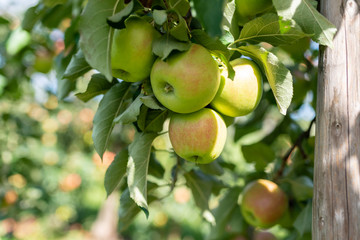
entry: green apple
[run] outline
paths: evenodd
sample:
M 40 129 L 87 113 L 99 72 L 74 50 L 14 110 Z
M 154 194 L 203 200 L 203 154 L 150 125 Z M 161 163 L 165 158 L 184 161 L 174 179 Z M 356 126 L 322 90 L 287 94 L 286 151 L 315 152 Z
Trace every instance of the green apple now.
M 164 106 L 173 111 L 179 113 L 189 113 L 197 111 L 209 104 L 215 96 L 220 84 L 220 74 L 217 62 L 213 58 L 209 51 L 200 45 L 196 44 L 192 44 L 189 50 L 185 52 L 177 53 L 170 56 L 164 61 L 157 59 L 153 66 L 150 77 L 153 90 L 155 96 Z
M 220 115 L 212 109 L 204 108 L 199 111 L 187 114 L 181 114 L 175 113 L 171 116 L 169 126 L 169 137 L 174 150 L 179 156 L 186 160 L 201 164 L 209 163 L 215 160 L 221 153 L 225 144 L 227 133 L 226 125 Z
M 278 223 L 288 209 L 288 200 L 285 194 L 278 185 L 271 181 L 263 179 L 259 179 L 252 182 L 247 185 L 242 193 L 241 210 L 244 217 L 247 222 L 252 225 L 257 227 L 264 228 L 268 228 Z
M 235 72 L 234 80 L 227 78 L 228 73 L 225 69 L 221 74 L 221 81 L 219 89 L 215 97 L 211 103 L 211 106 L 216 110 L 222 114 L 232 117 L 242 116 L 250 113 L 256 108 L 261 98 L 263 90 L 263 86 L 261 72 L 257 66 L 253 61 L 242 58 L 231 61 L 231 64 Z
M 125 28 L 118 30 L 117 28 L 114 32 L 111 53 L 111 64 L 113 76 L 128 82 L 137 82 L 146 79 L 150 74 L 151 68 L 156 58 L 152 51 L 152 43 L 156 38 L 160 37 L 160 33 L 156 31 L 152 25 L 146 21 L 138 17 L 132 16 L 125 21 Z
M 272 0 L 235 0 L 236 8 L 237 11 L 240 16 L 249 18 L 253 17 L 258 14 L 265 12 L 270 9 L 272 8 Z

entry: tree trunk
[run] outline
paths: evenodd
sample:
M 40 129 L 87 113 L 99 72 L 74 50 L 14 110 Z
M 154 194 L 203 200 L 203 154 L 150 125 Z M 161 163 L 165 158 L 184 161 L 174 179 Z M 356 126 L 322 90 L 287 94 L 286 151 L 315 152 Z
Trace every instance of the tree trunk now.
M 328 48 L 322 49 L 320 58 L 318 82 L 317 99 L 316 137 L 315 156 L 314 191 L 313 212 L 313 240 L 331 240 L 335 239 L 344 240 L 360 240 L 360 105 L 360 16 L 359 11 L 360 1 L 332 0 L 321 0 L 321 12 L 337 27 L 338 31 L 335 37 L 333 49 Z

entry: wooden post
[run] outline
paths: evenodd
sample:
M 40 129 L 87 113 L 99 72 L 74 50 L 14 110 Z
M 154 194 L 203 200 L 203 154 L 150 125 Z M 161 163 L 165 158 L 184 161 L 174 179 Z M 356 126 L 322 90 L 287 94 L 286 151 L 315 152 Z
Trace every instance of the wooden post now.
M 327 48 L 321 51 L 318 80 L 317 101 L 316 137 L 315 156 L 314 191 L 312 232 L 314 240 L 349 240 L 360 240 L 360 12 L 360 0 L 321 0 L 321 12 L 337 27 L 338 31 L 335 37 L 333 49 Z

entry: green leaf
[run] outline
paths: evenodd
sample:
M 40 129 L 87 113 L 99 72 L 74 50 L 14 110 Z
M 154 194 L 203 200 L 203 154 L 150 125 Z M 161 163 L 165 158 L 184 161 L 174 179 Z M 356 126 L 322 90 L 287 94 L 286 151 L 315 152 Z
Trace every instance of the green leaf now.
M 239 35 L 239 26 L 237 21 L 235 12 L 236 10 L 236 6 L 235 1 L 229 1 L 225 6 L 224 12 L 223 27 L 225 31 L 225 32 L 221 38 L 222 43 L 225 39 L 228 44 L 234 41 L 234 39 L 237 39 Z M 225 38 L 225 35 L 229 35 L 227 34 L 230 33 L 230 38 L 227 37 Z
M 284 20 L 292 19 L 302 28 L 305 33 L 309 34 L 313 34 L 312 39 L 322 45 L 332 47 L 333 45 L 332 41 L 335 34 L 337 30 L 335 26 L 327 20 L 324 16 L 320 14 L 312 4 L 313 1 L 307 0 L 273 0 L 273 3 L 276 9 L 279 16 L 283 17 Z
M 30 44 L 31 40 L 31 35 L 26 31 L 20 28 L 16 28 L 16 29 L 12 31 L 9 37 L 6 42 L 6 50 L 8 54 L 12 56 L 17 54 L 18 53 L 23 49 Z
M 73 55 L 75 51 L 75 48 L 74 50 L 70 52 L 66 57 L 64 54 L 64 52 L 60 53 L 55 59 L 55 63 L 56 75 L 58 84 L 57 89 L 57 97 L 61 100 L 68 96 L 70 92 L 74 90 L 76 87 L 76 81 L 68 79 L 62 79 L 62 77 L 64 73 L 66 68 L 70 62 Z
M 111 50 L 113 34 L 113 29 L 108 25 L 106 21 L 108 17 L 113 15 L 121 9 L 123 8 L 123 2 L 118 0 L 109 0 L 105 1 L 99 0 L 89 0 L 82 14 L 80 21 L 80 46 L 83 51 L 86 60 L 92 68 L 96 69 L 105 75 L 108 81 L 112 81 L 111 60 L 110 53 L 111 55 Z
M 148 95 L 150 96 L 145 96 L 141 97 L 141 100 L 144 104 L 146 106 L 149 108 L 159 110 L 166 110 L 166 108 L 162 106 L 160 102 L 158 101 L 154 95 Z
M 177 12 L 172 12 L 172 15 L 176 15 L 177 19 L 177 21 L 176 25 L 171 28 L 169 32 L 171 36 L 180 41 L 181 41 L 185 42 L 189 40 L 189 30 L 186 22 L 184 18 Z
M 45 13 L 47 9 L 47 8 L 43 6 L 45 5 L 39 4 L 35 6 L 30 8 L 25 12 L 24 17 L 22 23 L 22 28 L 27 31 L 31 32 L 37 22 L 42 18 Z
M 104 184 L 107 194 L 108 197 L 120 183 L 125 176 L 126 175 L 128 156 L 129 156 L 128 151 L 127 149 L 122 149 L 116 156 L 113 161 L 108 168 L 105 175 Z
M 288 182 L 291 186 L 292 192 L 294 195 L 296 200 L 301 201 L 307 200 L 312 198 L 313 196 L 313 183 L 311 179 L 309 177 L 305 176 L 302 176 L 295 179 L 283 179 L 284 182 Z
M 45 6 L 49 7 L 53 7 L 57 5 L 66 3 L 68 1 L 66 0 L 42 0 L 42 2 L 43 2 Z
M 111 83 L 106 79 L 104 75 L 100 74 L 93 74 L 85 92 L 81 93 L 77 93 L 76 96 L 81 100 L 85 102 L 89 101 L 91 99 L 96 96 L 103 94 L 104 94 L 114 85 L 119 82 L 115 78 Z
M 71 48 L 73 44 L 78 42 L 79 34 L 78 28 L 79 28 L 80 15 L 71 19 L 71 25 L 65 30 L 64 35 L 64 39 L 65 49 Z
M 206 175 L 200 171 L 192 170 L 184 174 L 186 181 L 186 185 L 190 188 L 196 204 L 203 212 L 203 216 L 213 225 L 215 225 L 215 219 L 213 215 L 209 210 L 209 200 L 212 192 L 217 192 L 221 188 L 225 186 L 217 179 L 210 175 Z
M 120 232 L 121 232 L 128 228 L 128 227 L 133 221 L 135 217 L 140 211 L 140 209 L 133 200 L 130 196 L 130 192 L 128 188 L 126 188 L 122 194 L 120 200 L 119 213 L 118 218 L 119 216 L 119 223 L 118 227 Z M 149 191 L 153 189 L 158 185 L 154 184 L 148 184 L 149 186 Z M 148 202 L 150 203 L 156 199 L 155 197 L 151 196 L 149 196 Z
M 168 114 L 168 110 L 159 110 L 149 109 L 148 107 L 144 106 L 143 106 L 139 115 L 137 123 L 139 128 L 144 132 L 153 132 L 157 133 L 162 131 L 163 129 L 163 124 L 166 119 Z
M 66 18 L 71 18 L 72 16 L 72 4 L 68 3 L 70 4 L 62 5 L 57 5 L 47 10 L 43 17 L 41 19 L 42 24 L 47 27 L 50 28 L 54 28 L 58 27 L 62 20 Z
M 147 106 L 143 105 L 140 110 L 140 113 L 137 120 L 137 125 L 142 132 L 144 132 L 144 131 L 146 124 L 146 119 L 147 113 L 149 109 Z
M 113 121 L 119 114 L 125 99 L 127 98 L 128 93 L 130 90 L 130 83 L 125 82 L 121 82 L 113 86 L 104 96 L 100 103 L 97 111 L 94 117 L 93 124 L 93 131 L 92 136 L 94 143 L 95 149 L 101 158 L 102 158 L 108 144 L 114 125 Z
M 156 10 L 156 8 L 153 12 L 153 17 L 156 24 L 161 25 L 165 23 L 167 19 L 167 14 L 166 10 Z
M 205 173 L 213 175 L 219 175 L 219 176 L 223 174 L 224 172 L 224 170 L 218 162 L 219 161 L 214 161 L 208 164 L 199 164 L 199 168 Z
M 162 131 L 164 122 L 166 120 L 168 113 L 168 111 L 166 110 L 155 110 L 149 109 L 147 113 L 145 124 L 144 132 L 153 132 L 157 133 Z
M 258 104 L 260 105 L 255 109 L 246 122 L 240 123 L 235 124 L 235 131 L 234 140 L 237 141 L 242 137 L 248 134 L 262 129 L 263 125 L 263 119 L 265 115 L 270 108 L 270 105 L 268 101 L 262 101 L 262 104 Z
M 292 76 L 290 72 L 278 59 L 275 55 L 267 51 L 263 48 L 258 46 L 252 45 L 247 46 L 242 46 L 237 49 L 240 53 L 253 59 L 259 66 L 262 71 L 266 76 L 271 88 L 278 106 L 279 110 L 281 114 L 286 115 L 287 109 L 290 105 L 293 94 L 293 85 Z
M 67 78 L 71 80 L 75 80 L 87 72 L 92 69 L 88 64 L 85 59 L 85 58 L 81 49 L 72 57 L 72 58 L 64 73 L 63 78 Z
M 233 233 L 241 233 L 244 235 L 246 235 L 247 230 L 248 232 L 249 227 L 248 223 L 245 220 L 241 212 L 240 206 L 238 205 L 236 205 L 231 214 L 230 218 L 226 227 L 226 230 Z
M 171 9 L 175 10 L 180 13 L 181 16 L 185 16 L 188 12 L 190 8 L 190 5 L 188 1 L 186 0 L 169 0 L 169 5 Z
M 152 9 L 165 9 L 168 7 L 164 4 L 166 3 L 162 0 L 153 0 L 152 3 Z
M 125 7 L 115 14 L 110 17 L 108 17 L 107 21 L 110 26 L 114 28 L 120 29 L 125 27 L 125 23 L 124 23 L 126 19 L 131 13 L 136 11 L 140 9 L 144 9 L 144 8 L 138 0 L 132 0 L 132 1 L 125 6 Z
M 189 42 L 180 42 L 175 39 L 172 37 L 167 35 L 163 35 L 162 37 L 156 39 L 153 43 L 152 50 L 154 54 L 160 57 L 163 61 L 169 56 L 172 51 L 176 50 L 181 51 L 185 51 L 189 49 L 191 45 Z
M 185 176 L 186 181 L 186 185 L 191 189 L 196 205 L 203 211 L 209 209 L 209 199 L 211 195 L 212 185 L 210 181 L 206 175 L 200 173 L 193 170 L 183 175 Z
M 155 154 L 153 153 L 152 152 L 150 156 L 149 169 L 148 174 L 160 179 L 163 178 L 165 171 L 165 169 L 163 167 L 155 157 Z
M 70 92 L 74 90 L 76 87 L 76 81 L 71 80 L 67 79 L 58 79 L 57 95 L 58 99 L 62 100 L 68 96 Z
M 303 209 L 296 219 L 293 225 L 300 235 L 300 237 L 304 235 L 306 233 L 310 233 L 312 229 L 312 201 L 309 201 L 305 208 Z
M 196 16 L 204 27 L 206 31 L 211 37 L 220 36 L 222 35 L 221 22 L 222 24 L 223 18 L 223 13 L 226 1 L 222 0 L 215 0 L 211 1 L 207 0 L 193 0 L 194 5 L 194 9 L 196 13 Z
M 120 199 L 119 216 L 119 230 L 120 232 L 125 230 L 131 223 L 135 217 L 140 211 L 140 209 L 131 198 L 130 193 L 128 187 L 122 194 Z
M 267 145 L 261 142 L 260 142 L 250 145 L 242 146 L 241 148 L 246 162 L 251 163 L 255 163 L 255 167 L 257 171 L 260 171 L 264 170 L 267 165 L 274 160 L 275 156 L 275 154 L 271 148 Z
M 140 107 L 141 107 L 143 103 L 142 104 L 141 97 L 144 96 L 140 94 L 130 105 L 124 112 L 114 119 L 114 123 L 118 123 L 121 122 L 124 124 L 126 124 L 131 123 L 136 121 L 138 116 L 140 113 Z
M 0 25 L 6 25 L 10 23 L 10 21 L 2 16 L 0 16 Z
M 237 203 L 241 190 L 241 188 L 237 187 L 236 187 L 226 190 L 226 192 L 221 199 L 217 208 L 216 208 L 212 211 L 216 221 L 216 225 L 211 228 L 211 231 L 209 235 L 209 240 L 221 239 L 221 238 L 226 230 L 227 225 L 230 218 L 237 205 Z
M 233 43 L 246 41 L 251 44 L 256 44 L 262 42 L 267 42 L 275 46 L 286 44 L 290 44 L 295 41 L 301 38 L 309 36 L 309 35 L 304 33 L 299 26 L 297 26 L 294 22 L 290 20 L 286 22 L 278 19 L 280 18 L 275 14 L 269 13 L 256 18 L 253 20 L 245 24 L 240 34 L 240 38 Z
M 1 96 L 4 92 L 5 88 L 7 85 L 7 78 L 4 76 L 0 74 L 0 98 Z
M 227 77 L 231 79 L 232 80 L 233 80 L 235 76 L 235 72 L 231 64 L 230 63 L 230 62 L 222 52 L 218 51 L 214 50 L 216 51 L 212 51 L 212 54 L 219 58 L 221 60 L 222 64 L 226 66 L 227 73 L 228 73 Z
M 148 168 L 152 143 L 155 138 L 158 135 L 154 133 L 136 133 L 134 141 L 129 145 L 129 158 L 127 167 L 127 171 L 128 175 L 127 180 L 131 198 L 135 201 L 135 202 L 144 212 L 147 218 L 149 214 L 147 199 L 147 180 Z
M 218 39 L 211 38 L 207 33 L 202 30 L 196 29 L 191 31 L 192 40 L 197 43 L 203 46 L 209 50 L 214 51 L 221 52 L 227 59 L 230 58 L 231 54 L 231 53 L 223 43 Z

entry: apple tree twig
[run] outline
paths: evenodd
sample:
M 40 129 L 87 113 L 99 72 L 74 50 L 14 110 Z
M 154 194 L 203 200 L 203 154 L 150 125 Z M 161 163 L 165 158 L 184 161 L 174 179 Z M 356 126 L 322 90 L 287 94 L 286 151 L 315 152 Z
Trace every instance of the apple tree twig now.
M 316 117 L 313 117 L 315 118 L 311 121 L 309 126 L 307 130 L 305 131 L 300 135 L 299 136 L 290 148 L 283 157 L 282 160 L 281 166 L 280 167 L 276 173 L 273 179 L 275 181 L 281 177 L 282 176 L 286 166 L 292 154 L 296 148 L 297 146 L 300 151 L 301 155 L 302 153 L 303 158 L 306 158 L 307 156 L 303 149 L 301 145 L 304 139 L 308 139 L 310 136 L 310 132 L 313 124 L 315 123 Z

